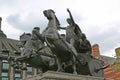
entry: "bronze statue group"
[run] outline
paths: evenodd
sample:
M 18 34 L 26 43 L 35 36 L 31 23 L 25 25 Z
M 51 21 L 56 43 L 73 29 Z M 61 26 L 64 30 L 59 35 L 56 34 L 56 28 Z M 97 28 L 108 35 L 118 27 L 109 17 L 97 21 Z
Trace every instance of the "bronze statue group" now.
M 77 74 L 88 75 L 92 76 L 103 77 L 104 73 L 103 74 L 104 64 L 103 62 L 99 60 L 94 58 L 92 55 L 92 48 L 90 43 L 85 34 L 81 31 L 80 27 L 76 24 L 73 18 L 69 9 L 67 9 L 67 11 L 69 14 L 70 18 L 67 19 L 68 26 L 66 27 L 62 27 L 61 28 L 60 23 L 56 16 L 54 11 L 50 9 L 43 11 L 44 16 L 49 20 L 48 25 L 45 30 L 41 33 L 40 32 L 40 27 L 34 27 L 33 31 L 32 29 L 32 34 L 29 34 L 25 33 L 20 36 L 20 40 L 19 44 L 18 44 L 21 50 L 21 55 L 19 56 L 14 57 L 13 62 L 13 66 L 17 68 L 20 68 L 24 70 L 27 69 L 21 66 L 20 67 L 20 63 L 24 62 L 28 63 L 32 66 L 40 69 L 43 73 L 50 70 L 50 71 L 54 71 L 70 73 Z M 66 31 L 66 34 L 59 34 L 57 31 L 61 29 Z M 10 57 L 12 57 L 11 55 Z

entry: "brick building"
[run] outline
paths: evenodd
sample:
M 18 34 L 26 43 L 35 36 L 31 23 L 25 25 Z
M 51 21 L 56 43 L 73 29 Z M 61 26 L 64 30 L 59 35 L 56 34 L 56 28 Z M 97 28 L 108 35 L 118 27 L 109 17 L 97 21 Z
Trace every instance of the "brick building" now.
M 109 57 L 100 55 L 99 47 L 98 44 L 96 44 L 92 46 L 93 56 L 98 59 L 102 60 L 106 63 L 104 64 L 107 65 L 109 64 L 110 66 L 104 70 L 104 77 L 107 78 L 108 78 L 116 80 L 120 80 L 120 48 L 116 48 L 115 50 L 117 58 Z

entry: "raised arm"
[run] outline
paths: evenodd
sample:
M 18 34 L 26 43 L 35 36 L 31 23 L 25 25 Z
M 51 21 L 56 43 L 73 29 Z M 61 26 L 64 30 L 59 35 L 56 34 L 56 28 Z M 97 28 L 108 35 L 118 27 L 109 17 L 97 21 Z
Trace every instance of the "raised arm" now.
M 67 7 L 67 10 L 68 12 L 72 23 L 75 24 L 74 20 L 71 13 L 69 9 Z
M 69 13 L 72 25 L 72 26 L 76 27 L 75 28 L 74 32 L 80 37 L 82 32 L 79 26 L 75 23 L 71 13 L 69 9 L 67 8 L 68 13 Z

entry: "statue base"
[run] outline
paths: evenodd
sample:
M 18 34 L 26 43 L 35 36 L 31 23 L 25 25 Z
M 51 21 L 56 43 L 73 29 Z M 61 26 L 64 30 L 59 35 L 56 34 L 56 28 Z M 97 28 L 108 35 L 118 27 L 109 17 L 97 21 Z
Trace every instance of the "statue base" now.
M 111 79 L 107 79 L 99 77 L 90 76 L 82 75 L 78 75 L 66 73 L 58 72 L 49 71 L 44 73 L 43 74 L 32 77 L 25 79 L 26 80 L 113 80 Z

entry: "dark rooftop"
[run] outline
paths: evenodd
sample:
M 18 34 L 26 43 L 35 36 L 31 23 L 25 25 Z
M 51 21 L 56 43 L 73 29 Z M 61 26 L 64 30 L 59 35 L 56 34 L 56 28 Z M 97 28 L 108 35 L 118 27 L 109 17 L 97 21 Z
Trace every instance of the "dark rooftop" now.
M 1 21 L 0 24 L 0 52 L 1 54 L 2 50 L 7 50 L 11 53 L 8 54 L 12 54 L 14 51 L 19 52 L 20 52 L 20 50 L 16 45 L 18 44 L 18 40 L 14 40 L 14 39 L 7 38 L 6 34 L 4 34 L 4 33 L 1 29 Z M 1 16 L 0 19 L 2 20 Z
M 105 62 L 106 63 L 110 65 L 112 65 L 116 63 L 116 58 L 112 57 L 105 56 L 101 55 L 101 56 Z

